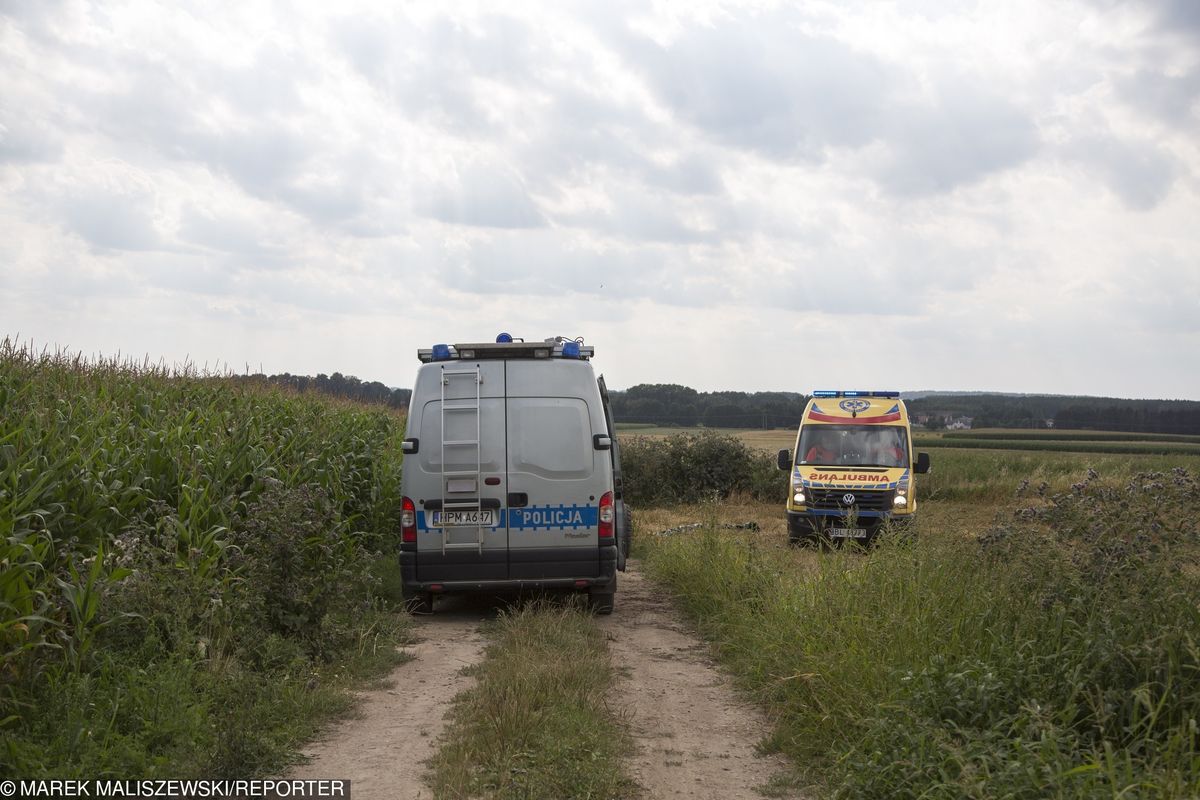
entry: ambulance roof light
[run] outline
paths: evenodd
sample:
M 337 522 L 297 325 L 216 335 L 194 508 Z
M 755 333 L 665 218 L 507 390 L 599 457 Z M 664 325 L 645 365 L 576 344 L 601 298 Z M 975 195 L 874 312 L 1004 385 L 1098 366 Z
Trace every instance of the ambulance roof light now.
M 565 341 L 562 345 L 561 355 L 565 358 L 571 358 L 578 359 L 580 356 L 580 343 L 576 341 Z
M 496 343 L 513 343 L 513 338 L 510 333 L 505 332 L 501 332 L 496 338 Z
M 432 360 L 435 361 L 449 360 L 452 358 L 450 345 L 446 344 L 435 344 L 432 349 Z
M 901 392 L 897 391 L 874 391 L 852 390 L 814 390 L 812 394 L 813 398 L 862 397 L 899 398 Z

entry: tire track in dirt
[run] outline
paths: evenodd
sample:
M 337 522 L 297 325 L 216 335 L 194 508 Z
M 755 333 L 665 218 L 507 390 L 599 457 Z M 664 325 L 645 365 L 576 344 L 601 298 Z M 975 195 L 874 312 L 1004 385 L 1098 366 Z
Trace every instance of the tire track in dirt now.
M 323 738 L 307 746 L 302 753 L 311 760 L 295 768 L 287 777 L 298 779 L 350 779 L 354 800 L 428 800 L 434 796 L 424 781 L 425 761 L 434 754 L 453 698 L 471 685 L 473 680 L 462 675 L 461 670 L 482 660 L 485 640 L 479 629 L 481 621 L 494 616 L 493 608 L 453 597 L 435 616 L 418 617 L 413 631 L 418 643 L 404 650 L 414 658 L 398 667 L 389 675 L 382 688 L 357 692 L 359 715 L 336 724 Z
M 717 666 L 706 644 L 698 638 L 672 606 L 664 590 L 645 578 L 636 562 L 630 561 L 629 570 L 620 575 L 614 613 L 600 622 L 609 637 L 613 662 L 620 674 L 614 694 L 619 700 L 619 709 L 629 716 L 637 748 L 629 772 L 645 788 L 648 799 L 687 798 L 719 800 L 759 796 L 756 791 L 776 774 L 788 771 L 783 756 L 760 756 L 755 746 L 770 729 L 763 713 L 737 696 L 730 680 Z

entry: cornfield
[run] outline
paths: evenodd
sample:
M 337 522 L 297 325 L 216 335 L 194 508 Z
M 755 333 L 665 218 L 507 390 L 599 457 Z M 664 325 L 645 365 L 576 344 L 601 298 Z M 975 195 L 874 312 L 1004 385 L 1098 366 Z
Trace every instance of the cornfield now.
M 0 729 L 12 760 L 32 764 L 21 730 L 34 724 L 39 696 L 48 686 L 99 668 L 98 641 L 122 645 L 115 629 L 141 626 L 144 637 L 155 614 L 178 615 L 154 598 L 184 581 L 202 597 L 191 614 L 206 646 L 248 659 L 244 639 L 266 636 L 267 631 L 236 633 L 224 629 L 247 620 L 245 609 L 286 550 L 297 572 L 278 580 L 284 594 L 296 586 L 308 588 L 294 598 L 281 637 L 294 635 L 317 651 L 313 630 L 338 602 L 324 575 L 341 575 L 365 553 L 388 549 L 397 502 L 403 417 L 395 412 L 291 393 L 231 376 L 206 376 L 191 369 L 34 350 L 6 339 L 0 346 Z M 285 530 L 266 548 L 261 540 L 272 522 L 255 516 L 287 517 L 279 507 L 307 503 L 294 528 L 311 522 L 298 540 Z

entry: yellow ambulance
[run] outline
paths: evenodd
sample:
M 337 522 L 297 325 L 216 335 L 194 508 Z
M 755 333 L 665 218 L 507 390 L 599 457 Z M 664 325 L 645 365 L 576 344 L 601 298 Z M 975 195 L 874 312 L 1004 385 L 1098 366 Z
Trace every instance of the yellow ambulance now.
M 815 391 L 805 409 L 797 435 L 794 451 L 779 450 L 778 467 L 792 473 L 787 508 L 789 541 L 793 543 L 847 541 L 868 545 L 883 527 L 907 525 L 916 514 L 915 475 L 929 472 L 929 454 L 921 453 L 913 458 L 911 428 L 907 410 L 897 391 Z

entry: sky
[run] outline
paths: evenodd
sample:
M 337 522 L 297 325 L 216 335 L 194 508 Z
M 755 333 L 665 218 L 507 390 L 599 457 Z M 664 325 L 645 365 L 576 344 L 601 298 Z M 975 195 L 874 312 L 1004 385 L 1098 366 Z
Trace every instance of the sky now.
M 543 3 L 171 2 L 0 0 L 0 334 L 45 347 L 222 370 L 342 374 L 411 387 L 420 346 L 492 340 L 501 330 L 525 339 L 584 336 L 611 388 L 673 382 L 704 390 L 969 390 L 1200 399 L 1200 4 L 1193 0 L 942 2 L 547 2 Z

